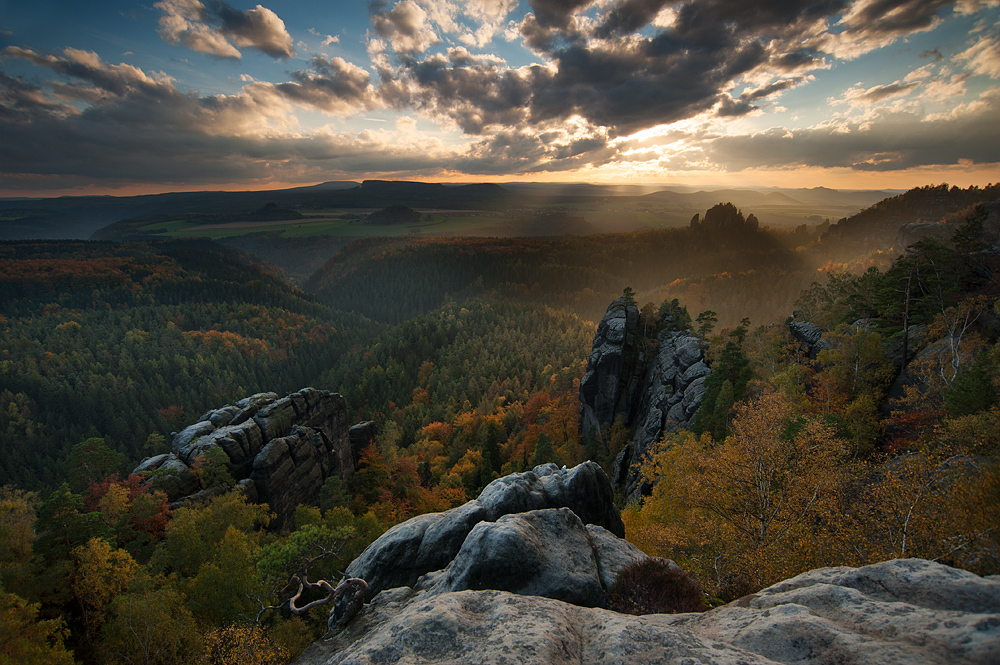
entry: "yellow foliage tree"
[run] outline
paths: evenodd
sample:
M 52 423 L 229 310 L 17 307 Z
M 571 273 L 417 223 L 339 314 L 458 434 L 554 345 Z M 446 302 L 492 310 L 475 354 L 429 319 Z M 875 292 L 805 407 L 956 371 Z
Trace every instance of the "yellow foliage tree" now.
M 201 635 L 192 614 L 184 605 L 184 596 L 173 588 L 165 588 L 130 591 L 119 596 L 109 605 L 107 620 L 101 630 L 98 648 L 102 663 L 110 665 L 186 665 L 203 662 L 204 653 Z
M 213 665 L 243 665 L 249 663 L 260 665 L 283 665 L 288 662 L 290 655 L 287 649 L 280 645 L 273 643 L 263 628 L 255 624 L 232 624 L 224 628 L 210 630 L 205 636 L 204 641 L 209 663 Z
M 92 538 L 84 545 L 72 550 L 72 557 L 77 563 L 72 584 L 74 594 L 81 605 L 85 629 L 88 636 L 92 636 L 94 630 L 104 622 L 105 609 L 112 599 L 126 589 L 139 570 L 139 565 L 128 552 L 113 547 L 105 540 L 98 538 Z
M 699 439 L 685 432 L 663 441 L 642 471 L 654 490 L 641 509 L 626 511 L 627 535 L 657 553 L 679 559 L 706 587 L 723 596 L 737 596 L 813 566 L 825 553 L 814 545 L 814 531 L 826 528 L 843 475 L 838 463 L 844 452 L 844 443 L 818 420 L 805 420 L 794 435 L 787 431 L 789 405 L 781 393 L 765 392 L 737 405 L 728 438 L 716 446 L 706 435 Z
M 74 661 L 72 653 L 65 649 L 64 640 L 68 634 L 61 619 L 38 620 L 39 605 L 27 602 L 15 594 L 7 593 L 0 589 L 0 665 L 72 665 Z

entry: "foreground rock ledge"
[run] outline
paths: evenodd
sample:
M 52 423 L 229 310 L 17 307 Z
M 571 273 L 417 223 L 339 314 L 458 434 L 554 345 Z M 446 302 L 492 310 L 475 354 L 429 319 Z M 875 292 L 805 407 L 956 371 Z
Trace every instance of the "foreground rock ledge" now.
M 595 663 L 610 664 L 779 663 L 938 664 L 991 665 L 1000 662 L 1000 581 L 919 559 L 903 559 L 857 568 L 828 568 L 813 570 L 705 614 L 628 616 L 602 609 L 581 607 L 546 598 L 489 590 L 434 594 L 405 587 L 383 591 L 345 628 L 315 643 L 295 661 L 296 665 L 337 665 L 378 663 L 529 664 Z

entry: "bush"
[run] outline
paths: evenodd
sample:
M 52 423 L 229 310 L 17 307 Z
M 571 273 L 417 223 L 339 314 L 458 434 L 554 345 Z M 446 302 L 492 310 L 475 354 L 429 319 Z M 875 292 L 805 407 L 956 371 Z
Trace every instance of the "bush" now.
M 611 607 L 615 611 L 636 615 L 664 613 L 700 612 L 708 609 L 703 602 L 702 588 L 699 583 L 678 568 L 672 567 L 663 559 L 651 558 L 629 565 L 620 572 L 614 584 L 608 592 L 608 596 Z

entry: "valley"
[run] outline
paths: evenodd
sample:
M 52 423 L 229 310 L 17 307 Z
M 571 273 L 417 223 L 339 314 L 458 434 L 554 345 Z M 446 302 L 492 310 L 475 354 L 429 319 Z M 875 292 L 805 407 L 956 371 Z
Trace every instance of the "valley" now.
M 188 209 L 112 221 L 88 238 L 0 241 L 0 503 L 6 551 L 0 552 L 2 592 L 23 626 L 42 631 L 67 626 L 65 642 L 81 662 L 101 662 L 136 618 L 128 607 L 167 607 L 156 628 L 190 653 L 223 639 L 224 631 L 267 631 L 258 648 L 284 663 L 324 632 L 327 609 L 300 618 L 279 610 L 290 575 L 308 575 L 333 580 L 377 537 L 408 518 L 461 508 L 495 481 L 550 463 L 569 469 L 589 460 L 607 476 L 626 539 L 646 555 L 672 558 L 698 582 L 708 606 L 721 605 L 798 573 L 827 565 L 864 566 L 906 556 L 939 559 L 979 574 L 997 574 L 1000 382 L 1000 209 L 998 189 L 927 187 L 879 199 L 853 215 L 845 212 L 873 193 L 795 192 L 645 193 L 582 189 L 369 185 L 386 197 L 375 207 L 362 185 L 258 195 L 234 213 L 213 196 L 175 195 Z M 773 478 L 761 496 L 741 469 L 764 465 Z M 92 565 L 105 592 L 94 596 L 82 575 Z M 521 209 L 500 209 L 510 197 L 523 197 Z M 774 513 L 753 512 L 762 501 L 781 507 Z M 342 197 L 340 208 L 319 200 L 293 197 Z M 759 205 L 735 204 L 745 194 Z

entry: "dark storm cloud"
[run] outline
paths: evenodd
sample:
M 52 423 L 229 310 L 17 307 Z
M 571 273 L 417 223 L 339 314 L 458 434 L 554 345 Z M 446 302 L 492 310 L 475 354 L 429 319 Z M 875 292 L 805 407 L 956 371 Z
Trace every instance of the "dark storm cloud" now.
M 480 134 L 489 126 L 514 126 L 527 121 L 527 115 L 534 86 L 546 76 L 546 70 L 539 67 L 516 70 L 508 69 L 489 59 L 472 57 L 465 49 L 454 49 L 446 55 L 432 56 L 421 61 L 409 60 L 403 75 L 406 85 L 394 85 L 383 76 L 383 84 L 380 90 L 383 100 L 390 106 L 401 109 L 414 108 L 450 118 L 467 134 Z
M 857 3 L 855 11 L 845 18 L 845 24 L 870 35 L 883 34 L 903 35 L 933 27 L 940 18 L 939 14 L 944 10 L 951 7 L 956 3 L 952 0 L 868 0 L 870 1 Z
M 67 116 L 80 113 L 75 107 L 47 98 L 43 90 L 39 87 L 27 82 L 20 78 L 14 78 L 0 71 L 0 122 L 8 126 L 27 123 L 39 115 L 46 115 Z
M 598 38 L 606 38 L 626 34 L 641 29 L 652 21 L 662 8 L 669 4 L 673 4 L 671 0 L 624 0 L 610 11 L 595 33 Z
M 42 56 L 30 50 L 7 47 L 2 56 L 34 62 L 76 80 L 61 87 L 61 91 L 84 91 L 94 101 L 82 111 L 53 99 L 40 87 L 0 73 L 0 134 L 6 175 L 43 187 L 47 177 L 116 182 L 205 183 L 267 179 L 314 182 L 328 177 L 332 168 L 347 173 L 433 172 L 455 155 L 436 156 L 429 150 L 397 144 L 376 134 L 342 135 L 327 133 L 302 134 L 281 130 L 294 96 L 280 86 L 256 82 L 246 85 L 239 94 L 203 96 L 179 91 L 171 80 L 152 78 L 135 67 L 105 63 L 92 53 L 68 49 L 61 55 Z M 335 60 L 314 61 L 312 71 L 300 73 L 297 92 L 308 89 L 311 95 L 303 103 L 330 105 L 333 98 L 360 103 L 368 76 L 357 75 L 360 69 Z
M 518 26 L 525 43 L 546 60 L 546 65 L 515 70 L 493 63 L 457 62 L 453 51 L 424 58 L 398 57 L 395 70 L 379 74 L 389 84 L 382 89 L 389 105 L 399 108 L 411 103 L 421 110 L 453 121 L 467 133 L 476 134 L 526 122 L 537 124 L 580 116 L 616 136 L 694 116 L 718 105 L 721 115 L 741 115 L 753 109 L 753 102 L 786 89 L 791 83 L 765 81 L 752 98 L 733 99 L 727 92 L 740 77 L 764 70 L 776 72 L 806 71 L 826 64 L 818 40 L 825 22 L 844 10 L 845 0 L 810 1 L 788 0 L 762 4 L 736 0 L 692 0 L 674 6 L 674 23 L 666 28 L 653 28 L 650 23 L 669 3 L 664 0 L 622 0 L 589 24 L 578 21 L 579 12 L 593 3 L 580 1 L 532 2 L 533 11 Z
M 555 28 L 559 29 L 566 28 L 571 22 L 574 13 L 592 4 L 593 0 L 528 0 L 533 11 L 537 24 L 545 28 Z

